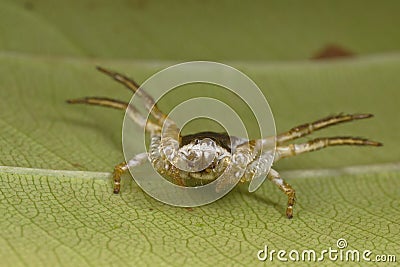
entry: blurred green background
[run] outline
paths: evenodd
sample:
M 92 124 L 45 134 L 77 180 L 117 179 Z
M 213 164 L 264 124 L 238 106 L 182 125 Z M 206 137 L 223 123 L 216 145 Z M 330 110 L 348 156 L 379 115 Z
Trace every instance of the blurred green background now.
M 194 59 L 228 61 L 240 60 L 257 62 L 302 60 L 307 59 L 327 44 L 334 43 L 341 45 L 360 55 L 397 52 L 400 44 L 398 29 L 398 1 L 384 1 L 379 5 L 374 1 L 295 1 L 253 1 L 248 4 L 236 1 L 134 1 L 117 0 L 112 2 L 108 1 L 64 1 L 60 2 L 38 1 L 2 1 L 1 11 L 2 23 L 2 50 L 41 55 L 104 58 L 127 60 L 169 60 L 173 61 Z
M 0 218 L 0 266 L 177 265 L 257 265 L 256 252 L 267 244 L 273 249 L 322 249 L 333 246 L 338 238 L 346 238 L 350 248 L 399 255 L 399 169 L 398 108 L 400 96 L 400 64 L 400 1 L 253 1 L 246 3 L 239 1 L 51 1 L 45 0 L 33 1 L 1 0 L 0 5 L 0 130 L 0 207 L 4 214 Z M 385 143 L 382 148 L 334 148 L 279 162 L 276 167 L 297 191 L 298 200 L 294 219 L 290 221 L 284 217 L 286 197 L 270 183 L 266 183 L 254 194 L 246 193 L 246 185 L 240 186 L 221 200 L 207 206 L 188 210 L 164 205 L 145 195 L 129 177 L 125 177 L 121 196 L 113 196 L 107 177 L 115 165 L 123 160 L 121 137 L 123 112 L 95 107 L 70 106 L 65 103 L 66 99 L 84 96 L 107 96 L 129 101 L 130 93 L 94 69 L 96 65 L 112 68 L 143 82 L 156 72 L 170 65 L 191 60 L 210 60 L 228 64 L 242 71 L 255 81 L 267 98 L 274 114 L 278 132 L 338 112 L 352 113 L 366 112 L 375 114 L 375 118 L 332 128 L 312 136 L 354 135 L 366 137 Z M 183 96 L 176 95 L 161 102 L 160 107 L 168 111 Z M 346 166 L 359 166 L 356 171 L 349 171 Z M 185 98 L 195 96 L 199 92 L 190 92 Z

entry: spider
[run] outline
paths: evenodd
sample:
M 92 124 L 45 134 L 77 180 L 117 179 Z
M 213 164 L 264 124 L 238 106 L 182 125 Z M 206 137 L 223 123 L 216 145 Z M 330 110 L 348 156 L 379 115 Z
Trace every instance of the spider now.
M 370 146 L 381 146 L 382 143 L 358 137 L 351 137 L 343 136 L 323 138 L 317 138 L 304 143 L 296 144 L 287 144 L 287 142 L 306 136 L 313 132 L 336 124 L 373 117 L 372 114 L 340 114 L 329 116 L 313 122 L 299 125 L 286 132 L 264 139 L 250 140 L 225 134 L 227 133 L 203 132 L 184 136 L 180 136 L 180 130 L 172 120 L 158 108 L 153 98 L 148 94 L 133 80 L 119 73 L 100 67 L 96 67 L 99 71 L 109 76 L 129 89 L 135 94 L 143 99 L 145 108 L 149 111 L 153 118 L 148 120 L 133 106 L 128 103 L 114 99 L 102 97 L 89 97 L 67 100 L 68 103 L 75 104 L 79 103 L 109 107 L 128 111 L 128 115 L 141 127 L 150 134 L 151 139 L 149 152 L 138 154 L 128 161 L 116 165 L 113 172 L 114 194 L 120 193 L 121 176 L 131 167 L 138 166 L 149 159 L 154 168 L 164 177 L 178 185 L 187 186 L 197 186 L 216 180 L 224 171 L 228 171 L 229 176 L 240 178 L 240 182 L 249 182 L 256 176 L 265 176 L 288 196 L 286 215 L 289 219 L 293 217 L 293 207 L 295 203 L 295 191 L 291 185 L 284 181 L 278 172 L 270 167 L 268 161 L 272 157 L 274 162 L 286 158 L 332 146 L 345 145 Z M 271 149 L 261 150 L 271 140 L 276 143 L 275 157 Z M 227 182 L 222 180 L 220 186 Z

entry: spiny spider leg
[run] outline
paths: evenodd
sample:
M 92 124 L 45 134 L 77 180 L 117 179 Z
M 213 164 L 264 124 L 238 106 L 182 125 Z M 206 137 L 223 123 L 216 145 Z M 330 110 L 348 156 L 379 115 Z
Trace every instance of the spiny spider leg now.
M 260 156 L 256 158 L 248 165 L 244 174 L 240 182 L 248 182 L 252 181 L 254 177 L 264 176 L 267 175 L 268 179 L 277 185 L 288 197 L 288 205 L 286 211 L 287 218 L 292 218 L 293 214 L 293 208 L 295 201 L 295 190 L 280 177 L 278 172 L 269 168 L 270 161 L 273 157 L 273 151 L 267 149 L 262 152 Z M 302 144 L 290 144 L 286 146 L 277 145 L 275 153 L 274 162 L 275 162 L 283 158 L 295 156 L 300 154 L 325 148 L 330 146 L 343 145 L 377 146 L 381 146 L 381 143 L 361 138 L 353 137 L 332 137 L 328 138 L 318 138 Z M 263 141 L 267 139 L 262 139 Z
M 148 131 L 152 133 L 160 131 L 160 126 L 154 123 L 149 120 L 146 122 L 145 118 L 141 115 L 139 111 L 134 107 L 125 102 L 113 99 L 101 97 L 84 97 L 86 98 L 66 100 L 69 103 L 76 104 L 80 103 L 85 104 L 96 105 L 114 108 L 124 110 L 128 108 L 128 114 L 139 126 L 144 127 Z M 129 163 L 123 162 L 119 164 L 114 167 L 113 178 L 114 188 L 113 192 L 117 195 L 120 191 L 120 183 L 122 174 L 127 171 L 130 167 L 134 167 L 139 165 L 143 163 L 147 157 L 147 153 L 140 153 L 127 162 Z
M 260 152 L 262 144 L 257 140 L 252 140 L 239 145 L 235 149 L 235 151 L 232 155 L 231 160 L 231 164 L 227 167 L 228 172 L 224 173 L 223 176 L 219 177 L 216 189 L 217 192 L 230 185 L 237 183 L 239 179 L 243 182 L 248 178 L 247 182 L 253 177 L 254 173 L 251 174 L 250 179 L 246 172 L 249 168 L 249 164 L 251 164 L 255 159 Z
M 288 201 L 286 211 L 286 215 L 290 220 L 293 216 L 293 207 L 295 203 L 295 191 L 290 184 L 286 183 L 280 176 L 278 172 L 271 168 L 270 167 L 270 162 L 273 157 L 273 153 L 270 149 L 266 151 L 262 152 L 260 156 L 255 159 L 248 165 L 242 178 L 240 182 L 246 182 L 250 181 L 255 177 L 263 176 L 263 177 L 267 176 L 269 180 L 278 186 L 288 197 Z
M 130 167 L 135 167 L 140 165 L 144 163 L 147 158 L 147 154 L 146 152 L 135 155 L 131 160 L 127 162 L 123 162 L 115 166 L 113 174 L 113 179 L 114 187 L 113 192 L 117 195 L 120 191 L 121 178 L 122 174 L 126 172 Z
M 110 107 L 112 108 L 124 110 L 128 107 L 128 103 L 114 99 L 103 97 L 85 97 L 83 98 L 75 99 L 71 99 L 67 100 L 67 103 L 76 104 L 86 104 L 102 106 Z
M 143 127 L 152 134 L 161 134 L 161 126 L 164 126 L 161 143 L 161 147 L 165 148 L 169 151 L 172 151 L 173 157 L 170 159 L 174 160 L 181 155 L 175 152 L 179 147 L 181 138 L 180 137 L 180 130 L 172 120 L 168 119 L 166 115 L 161 112 L 156 105 L 154 99 L 143 90 L 138 88 L 141 87 L 134 81 L 121 74 L 97 66 L 98 70 L 110 76 L 144 99 L 145 103 L 144 104 L 146 109 L 151 112 L 152 116 L 157 120 L 157 124 L 156 124 L 150 120 L 146 120 L 135 107 L 127 103 L 117 100 L 107 98 L 95 97 L 89 97 L 78 99 L 68 100 L 67 103 L 80 103 L 104 106 L 120 109 L 127 109 L 129 115 L 139 126 Z M 129 167 L 129 162 L 127 163 L 123 162 L 115 167 L 113 175 L 114 179 L 114 193 L 119 193 L 120 187 L 120 177 Z
M 297 144 L 290 144 L 286 146 L 277 146 L 276 149 L 274 161 L 275 162 L 283 158 L 295 156 L 300 154 L 317 150 L 325 148 L 330 146 L 345 145 L 371 146 L 382 146 L 382 143 L 368 140 L 363 138 L 353 137 L 332 137 L 328 138 L 317 138 L 312 140 L 305 143 Z
M 140 85 L 133 80 L 119 73 L 97 66 L 96 68 L 103 73 L 111 77 L 115 80 L 119 82 L 139 96 L 143 98 L 145 102 L 144 104 L 146 109 L 151 112 L 151 113 L 156 119 L 160 126 L 162 125 L 167 116 L 162 112 L 160 111 L 155 102 L 153 98 L 142 89 L 142 87 L 139 91 Z
M 288 199 L 288 201 L 286 211 L 286 215 L 290 220 L 293 216 L 293 207 L 295 203 L 295 190 L 287 183 L 281 178 L 278 172 L 271 168 L 267 176 L 269 180 L 275 184 L 287 195 Z
M 159 126 L 163 126 L 162 143 L 163 147 L 167 148 L 172 148 L 173 151 L 175 151 L 177 146 L 176 144 L 180 145 L 180 130 L 177 126 L 172 120 L 168 119 L 164 113 L 160 111 L 155 102 L 153 98 L 148 94 L 133 80 L 121 74 L 98 66 L 97 69 L 103 73 L 111 77 L 115 80 L 119 82 L 139 96 L 143 98 L 145 102 L 144 104 L 146 109 L 152 114 L 157 121 Z
M 161 127 L 149 120 L 146 123 L 146 120 L 135 107 L 125 102 L 119 100 L 102 97 L 86 97 L 84 98 L 67 100 L 68 103 L 75 104 L 86 104 L 102 106 L 114 108 L 124 110 L 128 108 L 128 114 L 140 127 L 145 128 L 148 132 L 161 131 Z
M 336 124 L 353 121 L 354 120 L 363 119 L 373 117 L 373 114 L 339 114 L 337 115 L 329 116 L 319 120 L 309 123 L 303 124 L 293 128 L 290 130 L 281 134 L 277 135 L 276 140 L 277 144 L 281 144 L 281 143 L 299 138 L 312 133 L 313 132 Z

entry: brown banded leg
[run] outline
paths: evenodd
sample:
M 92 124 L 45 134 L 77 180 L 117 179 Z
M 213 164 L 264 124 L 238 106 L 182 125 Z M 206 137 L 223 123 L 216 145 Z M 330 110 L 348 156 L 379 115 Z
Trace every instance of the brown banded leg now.
M 67 100 L 67 103 L 74 104 L 85 104 L 102 106 L 109 107 L 117 109 L 125 110 L 128 106 L 128 103 L 119 100 L 103 97 L 85 97 L 83 98 L 75 99 L 71 99 Z
M 325 148 L 331 146 L 346 145 L 369 146 L 382 146 L 382 143 L 368 140 L 363 138 L 351 137 L 332 137 L 328 138 L 317 138 L 308 142 L 299 144 L 292 144 L 285 146 L 277 146 L 274 160 L 275 162 L 283 158 L 295 156 L 300 154 L 317 150 Z
M 157 121 L 157 124 L 161 127 L 163 127 L 162 136 L 162 143 L 163 147 L 169 147 L 171 148 L 176 146 L 170 143 L 180 143 L 180 130 L 177 126 L 176 123 L 169 119 L 167 117 L 163 112 L 159 110 L 153 98 L 142 89 L 144 88 L 140 88 L 140 85 L 133 80 L 121 74 L 98 66 L 97 69 L 103 73 L 111 77 L 115 80 L 122 84 L 126 87 L 144 100 L 144 105 L 145 107 Z
M 287 207 L 286 210 L 286 214 L 287 218 L 291 219 L 293 216 L 293 207 L 295 203 L 295 190 L 287 183 L 281 178 L 278 172 L 273 169 L 271 169 L 268 174 L 268 179 L 275 184 L 287 195 L 288 199 Z
M 140 127 L 145 128 L 148 132 L 161 131 L 161 127 L 154 123 L 150 120 L 146 121 L 146 120 L 135 107 L 125 102 L 119 100 L 103 97 L 86 97 L 84 98 L 67 100 L 68 103 L 73 104 L 85 104 L 102 106 L 114 108 L 123 110 L 128 109 L 128 114 L 130 118 L 137 123 Z
M 156 118 L 157 121 L 160 126 L 162 125 L 167 116 L 162 112 L 160 111 L 155 102 L 153 98 L 142 89 L 142 87 L 139 91 L 140 85 L 133 80 L 119 73 L 98 66 L 97 69 L 103 73 L 111 77 L 115 80 L 124 85 L 129 89 L 135 93 L 135 94 L 144 99 L 144 105 L 148 111 L 150 111 L 152 115 Z
M 176 152 L 176 147 L 180 145 L 180 131 L 176 123 L 169 119 L 167 117 L 157 106 L 153 98 L 148 94 L 140 87 L 138 83 L 122 74 L 101 67 L 97 67 L 98 70 L 105 74 L 109 76 L 126 87 L 144 100 L 144 105 L 145 107 L 157 121 L 157 123 L 162 129 L 162 135 L 161 143 L 164 148 L 169 148 Z
M 113 190 L 114 194 L 118 194 L 120 191 L 121 178 L 122 174 L 126 172 L 128 170 L 128 166 L 126 162 L 122 162 L 114 167 L 113 178 Z
M 220 192 L 226 188 L 241 181 L 243 182 L 250 181 L 254 175 L 253 170 L 249 165 L 253 162 L 254 158 L 258 155 L 261 148 L 261 144 L 256 140 L 252 140 L 236 147 L 235 151 L 231 158 L 225 158 L 222 164 L 226 166 L 225 167 L 223 173 L 218 179 L 216 186 L 216 192 Z
M 277 135 L 276 140 L 277 144 L 279 144 L 287 141 L 296 139 L 312 133 L 313 132 L 333 125 L 341 123 L 348 122 L 355 120 L 369 118 L 374 116 L 371 114 L 340 114 L 326 117 L 322 119 L 309 123 L 303 124 L 293 128 L 290 130 L 281 134 Z
M 113 178 L 114 188 L 113 192 L 117 195 L 120 191 L 121 180 L 121 176 L 130 168 L 138 166 L 144 163 L 147 158 L 147 153 L 144 152 L 136 155 L 130 160 L 126 163 L 127 162 L 123 162 L 119 164 L 114 167 Z

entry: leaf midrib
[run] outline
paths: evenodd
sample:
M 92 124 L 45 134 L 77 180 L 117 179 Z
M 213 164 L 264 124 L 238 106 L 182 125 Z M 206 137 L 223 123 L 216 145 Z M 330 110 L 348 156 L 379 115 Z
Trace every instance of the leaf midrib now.
M 308 178 L 317 177 L 334 177 L 346 175 L 367 174 L 385 172 L 400 172 L 400 162 L 390 162 L 390 163 L 349 166 L 337 168 L 306 169 L 302 169 L 282 171 L 279 172 L 287 178 L 292 179 Z M 107 180 L 112 176 L 112 172 L 81 171 L 51 169 L 33 168 L 10 166 L 0 166 L 0 174 L 5 173 L 21 175 L 38 175 L 54 177 L 71 177 L 69 178 L 78 177 L 84 179 L 90 178 L 93 179 Z

